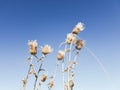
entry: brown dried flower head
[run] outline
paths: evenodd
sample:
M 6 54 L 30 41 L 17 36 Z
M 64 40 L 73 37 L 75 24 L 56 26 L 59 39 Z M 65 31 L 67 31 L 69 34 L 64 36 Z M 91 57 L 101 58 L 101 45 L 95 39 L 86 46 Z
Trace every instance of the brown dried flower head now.
M 66 42 L 68 44 L 75 43 L 76 41 L 76 35 L 72 33 L 68 33 L 67 35 Z
M 37 54 L 37 49 L 38 45 L 36 40 L 30 40 L 32 41 L 28 41 L 29 49 L 30 54 L 34 55 Z
M 69 83 L 69 85 L 71 88 L 74 87 L 74 83 L 73 80 L 70 80 Z
M 45 73 L 41 78 L 40 80 L 43 82 L 45 82 L 47 78 L 47 75 Z
M 77 34 L 81 31 L 85 30 L 84 29 L 84 24 L 80 22 L 75 26 L 75 27 L 72 32 L 72 33 Z
M 76 43 L 76 49 L 79 50 L 84 46 L 84 41 L 82 40 L 77 40 Z
M 52 50 L 51 46 L 47 45 L 46 44 L 43 48 L 42 46 L 42 52 L 45 56 L 46 55 L 52 52 Z
M 61 50 L 59 50 L 58 53 L 57 58 L 58 60 L 62 60 L 64 58 L 65 54 L 65 52 Z

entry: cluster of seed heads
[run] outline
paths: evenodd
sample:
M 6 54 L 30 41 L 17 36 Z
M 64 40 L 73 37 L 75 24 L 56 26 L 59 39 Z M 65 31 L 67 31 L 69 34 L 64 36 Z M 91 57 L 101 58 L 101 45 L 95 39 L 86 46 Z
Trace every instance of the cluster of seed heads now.
M 67 72 L 68 74 L 68 81 L 64 81 L 64 87 L 65 87 L 67 88 L 63 90 L 72 90 L 74 86 L 74 71 L 71 70 L 74 69 L 74 65 L 77 64 L 76 58 L 75 57 L 74 61 L 71 61 L 72 46 L 73 48 L 73 45 L 76 50 L 77 51 L 76 56 L 80 53 L 79 52 L 84 45 L 84 41 L 78 38 L 78 34 L 82 31 L 84 30 L 84 24 L 80 22 L 81 23 L 79 23 L 73 28 L 72 32 L 67 34 L 65 41 L 63 43 L 68 47 L 66 47 L 62 50 L 59 50 L 57 56 L 58 62 L 62 61 L 63 69 L 62 67 L 63 79 L 64 77 L 64 73 Z M 28 42 L 29 48 L 29 52 L 31 55 L 32 56 L 27 59 L 30 61 L 29 69 L 26 77 L 22 80 L 23 82 L 23 84 L 24 90 L 26 90 L 26 85 L 30 74 L 33 74 L 35 77 L 34 90 L 38 90 L 37 86 L 38 80 L 39 78 L 39 84 L 40 86 L 42 81 L 42 83 L 44 82 L 48 79 L 48 75 L 46 74 L 41 75 L 43 76 L 39 76 L 40 71 L 46 71 L 46 69 L 44 69 L 43 70 L 42 65 L 44 61 L 44 58 L 48 55 L 46 54 L 50 54 L 53 50 L 50 45 L 45 45 L 42 47 L 39 48 L 41 49 L 38 49 L 38 45 L 37 40 L 31 40 L 29 41 Z M 55 83 L 55 77 L 57 70 L 58 64 L 60 63 L 57 63 L 54 75 L 53 75 L 48 84 L 47 84 L 49 89 L 51 90 L 53 87 Z M 40 68 L 39 66 L 37 73 L 34 68 L 34 64 L 32 62 L 35 57 L 40 64 Z M 65 60 L 69 63 L 68 64 L 65 70 L 64 65 L 64 60 L 67 53 L 69 54 L 69 56 L 68 60 Z M 39 58 L 37 55 L 39 50 L 41 51 L 42 56 Z
M 74 86 L 74 75 L 75 77 L 74 72 L 74 70 L 76 63 L 77 65 L 76 56 L 78 56 L 79 52 L 82 48 L 84 45 L 84 40 L 79 39 L 78 36 L 79 33 L 84 30 L 84 24 L 80 22 L 81 23 L 79 23 L 73 28 L 72 32 L 67 34 L 65 41 L 62 43 L 66 45 L 64 46 L 68 46 L 66 47 L 62 50 L 60 50 L 59 49 L 57 58 L 60 62 L 61 60 L 63 64 L 62 65 L 62 69 L 63 69 L 62 71 L 63 75 L 62 73 L 63 77 L 62 75 L 63 79 L 63 83 L 65 82 L 67 83 L 62 85 L 65 85 L 62 87 L 66 87 L 65 90 L 72 90 Z M 73 46 L 76 51 L 75 57 L 74 60 L 70 60 L 73 58 L 70 58 L 75 56 L 73 55 L 71 55 L 73 51 L 73 49 L 72 51 Z M 66 82 L 64 78 L 65 78 L 64 73 L 67 73 L 68 79 Z M 67 67 L 64 68 L 64 62 L 67 61 L 68 64 Z M 65 55 L 67 54 L 69 58 L 66 60 L 65 59 L 67 58 L 65 58 L 66 56 Z
M 41 84 L 39 83 L 43 82 L 45 82 L 46 81 L 48 76 L 46 75 L 48 74 L 44 74 L 41 76 L 39 76 L 40 71 L 46 71 L 46 69 L 44 69 L 43 70 L 42 65 L 44 61 L 44 58 L 48 55 L 46 54 L 50 54 L 53 50 L 50 45 L 45 45 L 39 49 L 38 50 L 38 45 L 37 40 L 29 40 L 28 42 L 29 48 L 29 52 L 31 55 L 28 59 L 30 63 L 29 65 L 29 69 L 26 77 L 22 80 L 23 84 L 23 86 L 24 90 L 26 90 L 26 86 L 29 78 L 32 73 L 35 77 L 34 90 L 37 90 L 37 86 L 38 82 L 40 86 Z M 34 66 L 35 66 L 32 62 L 35 57 L 37 60 L 37 61 L 41 61 L 40 64 L 40 66 L 37 71 L 35 71 Z M 42 55 L 40 58 L 37 56 L 37 54 L 39 50 L 40 50 L 40 51 Z

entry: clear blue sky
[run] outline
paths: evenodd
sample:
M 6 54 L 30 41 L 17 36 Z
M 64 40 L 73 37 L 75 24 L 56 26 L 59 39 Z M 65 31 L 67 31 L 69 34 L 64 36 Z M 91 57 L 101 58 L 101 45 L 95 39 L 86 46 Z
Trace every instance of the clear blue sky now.
M 0 52 L 1 50 L 0 59 L 0 90 L 20 90 L 21 86 L 21 80 L 26 74 L 28 68 L 28 64 L 23 62 L 26 60 L 29 55 L 28 50 L 27 41 L 37 39 L 39 45 L 50 44 L 54 48 L 54 52 L 45 59 L 48 60 L 47 66 L 52 73 L 56 60 L 56 56 L 58 48 L 57 48 L 60 42 L 64 41 L 67 33 L 71 32 L 74 26 L 80 21 L 84 23 L 86 27 L 84 31 L 79 34 L 80 38 L 86 40 L 86 45 L 93 50 L 96 55 L 98 56 L 108 72 L 110 77 L 111 77 L 111 81 L 108 80 L 98 64 L 92 56 L 88 53 L 86 49 L 82 49 L 79 61 L 79 65 L 77 66 L 76 73 L 77 73 L 76 78 L 75 90 L 120 90 L 120 54 L 119 56 L 120 50 L 120 41 L 119 43 L 120 35 L 120 0 L 0 0 L 0 39 L 1 43 L 0 44 Z M 61 90 L 60 74 L 56 76 L 59 78 L 56 82 L 56 86 L 55 90 Z M 59 69 L 60 72 L 60 66 Z M 43 89 L 46 90 L 48 89 Z

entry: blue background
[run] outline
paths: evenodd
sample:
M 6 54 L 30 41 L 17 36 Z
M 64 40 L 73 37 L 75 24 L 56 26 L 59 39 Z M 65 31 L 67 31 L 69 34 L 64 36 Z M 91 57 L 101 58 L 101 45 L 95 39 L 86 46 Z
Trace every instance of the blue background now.
M 0 0 L 0 58 L 0 90 L 19 90 L 22 86 L 21 80 L 26 74 L 28 67 L 28 63 L 24 61 L 29 57 L 27 42 L 29 40 L 37 40 L 40 46 L 47 44 L 50 44 L 54 48 L 54 52 L 46 58 L 45 67 L 52 73 L 54 70 L 55 65 L 58 46 L 61 42 L 65 40 L 67 33 L 71 32 L 74 26 L 79 22 L 83 22 L 85 25 L 85 30 L 79 34 L 80 38 L 86 40 L 86 44 L 98 57 L 101 61 L 108 72 L 111 79 L 109 81 L 99 65 L 96 61 L 88 52 L 85 48 L 82 49 L 80 55 L 79 64 L 76 69 L 76 73 L 75 90 L 120 90 L 120 40 L 119 42 L 120 36 L 120 0 Z M 59 72 L 56 77 L 57 77 L 56 83 L 55 90 L 61 90 L 62 88 L 60 70 L 61 72 L 61 68 L 59 65 Z M 47 90 L 47 88 L 43 87 L 43 90 Z M 28 89 L 31 90 L 33 89 Z

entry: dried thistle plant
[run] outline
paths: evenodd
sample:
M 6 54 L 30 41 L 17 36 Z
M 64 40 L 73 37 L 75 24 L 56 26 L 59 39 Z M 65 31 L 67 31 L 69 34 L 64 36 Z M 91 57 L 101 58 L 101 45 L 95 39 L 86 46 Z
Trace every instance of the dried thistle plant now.
M 63 90 L 73 90 L 74 85 L 75 85 L 74 81 L 75 75 L 74 71 L 75 69 L 74 70 L 76 63 L 77 65 L 77 58 L 79 55 L 80 50 L 82 49 L 85 43 L 84 44 L 84 40 L 79 39 L 78 36 L 79 33 L 84 30 L 84 24 L 80 22 L 74 27 L 75 28 L 71 31 L 73 32 L 68 33 L 65 40 L 61 45 L 60 43 L 60 47 L 62 45 L 64 45 L 64 49 L 60 49 L 58 52 L 57 56 L 58 62 L 57 60 L 56 67 L 54 73 L 49 82 L 47 85 L 49 90 L 53 90 L 53 88 L 55 84 L 55 79 L 57 72 L 58 68 L 58 64 L 59 66 L 60 62 L 62 62 L 61 67 L 62 65 L 62 72 L 63 86 Z M 45 45 L 42 47 L 41 47 L 40 51 L 42 55 L 39 59 L 39 57 L 37 57 L 38 49 L 39 51 L 38 46 L 38 44 L 36 40 L 30 40 L 32 41 L 28 41 L 29 48 L 29 52 L 31 55 L 32 56 L 28 58 L 29 62 L 30 62 L 28 71 L 26 77 L 22 80 L 23 84 L 23 86 L 24 90 L 26 90 L 26 86 L 29 78 L 31 76 L 29 75 L 34 75 L 35 79 L 34 86 L 33 90 L 39 90 L 38 87 L 38 86 L 41 87 L 42 83 L 48 82 L 46 81 L 48 78 L 48 74 L 46 72 L 46 67 L 45 69 L 43 68 L 42 67 L 45 57 L 53 51 L 53 50 L 50 45 Z M 39 63 L 39 67 L 36 72 L 34 68 L 35 66 L 36 65 L 32 63 L 33 59 L 37 59 L 37 63 Z M 41 72 L 42 74 L 41 70 L 42 72 L 43 70 L 44 74 L 43 73 L 41 77 L 39 74 Z M 76 52 L 73 51 L 76 50 Z M 67 65 L 64 64 L 68 63 L 67 64 Z M 77 54 L 74 54 L 75 53 Z M 68 75 L 65 75 L 66 74 Z
M 77 38 L 79 33 L 84 30 L 84 24 L 80 22 L 80 23 L 77 24 L 74 28 L 71 33 L 68 33 L 66 38 L 65 41 L 65 47 L 64 51 L 65 51 L 64 55 L 60 52 L 57 57 L 58 57 L 58 56 L 62 58 L 60 58 L 58 59 L 63 60 L 62 65 L 62 71 L 63 75 L 62 73 L 63 83 L 63 89 L 66 90 L 73 90 L 74 83 L 74 79 L 75 75 L 74 72 L 74 68 L 77 63 L 77 58 L 79 54 L 79 52 L 84 45 L 84 41 Z M 75 55 L 71 54 L 73 53 L 73 48 L 75 48 L 77 52 L 76 53 Z M 65 62 L 69 63 L 67 65 L 67 67 L 63 67 L 65 66 L 64 63 Z M 64 72 L 65 74 L 67 71 L 67 77 L 64 76 Z M 67 54 L 68 52 L 68 56 L 65 57 L 65 56 L 65 54 Z M 66 81 L 65 80 L 66 77 L 67 79 L 67 81 Z M 72 61 L 73 56 L 74 58 Z M 67 85 L 66 83 L 64 82 L 67 82 Z M 62 56 L 64 56 L 63 58 Z M 64 60 L 62 59 L 64 58 Z M 61 47 L 61 44 L 60 45 Z
M 47 45 L 46 44 L 43 48 L 42 46 L 42 50 L 40 51 L 42 54 L 42 55 L 39 59 L 36 55 L 38 52 L 37 47 L 38 49 L 38 44 L 36 40 L 30 40 L 32 41 L 28 41 L 29 48 L 29 52 L 31 55 L 32 56 L 28 58 L 30 65 L 29 63 L 29 67 L 26 77 L 22 80 L 23 84 L 23 89 L 26 90 L 26 86 L 29 78 L 31 74 L 33 74 L 35 78 L 34 86 L 33 90 L 37 90 L 39 88 L 36 86 L 41 86 L 39 85 L 42 83 L 38 82 L 39 77 L 40 79 L 39 73 L 42 71 L 46 71 L 46 70 L 42 68 L 42 67 L 44 60 L 44 59 L 46 55 L 51 53 L 52 51 L 52 50 L 51 46 Z M 37 59 L 39 61 L 40 60 L 41 61 L 38 69 L 37 72 L 35 71 L 34 67 L 35 67 L 33 63 L 32 64 L 33 59 Z M 41 77 L 40 81 L 42 82 L 45 82 L 47 78 L 47 74 L 45 74 Z

